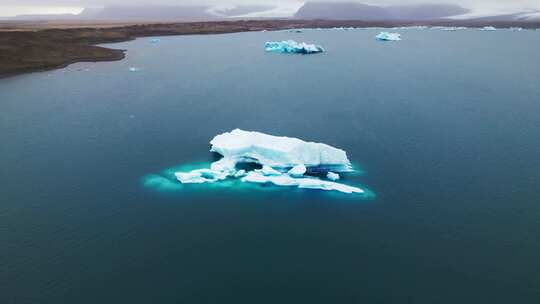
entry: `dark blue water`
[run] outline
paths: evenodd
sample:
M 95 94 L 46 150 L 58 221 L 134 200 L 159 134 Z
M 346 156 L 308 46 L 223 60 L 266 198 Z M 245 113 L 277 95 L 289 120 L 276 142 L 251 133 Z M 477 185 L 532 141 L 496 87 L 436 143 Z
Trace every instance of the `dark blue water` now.
M 540 36 L 539 32 L 402 31 L 404 40 L 397 43 L 374 42 L 375 29 L 351 31 L 311 31 L 303 33 L 249 33 L 213 36 L 168 37 L 153 45 L 146 38 L 113 46 L 128 49 L 126 61 L 76 64 L 62 70 L 30 74 L 0 80 L 0 303 L 540 303 Z M 177 165 L 213 161 L 208 142 L 213 136 L 237 127 L 327 143 L 344 149 L 363 174 L 348 176 L 345 183 L 368 186 L 377 196 L 372 201 L 326 192 L 270 187 L 186 187 L 172 192 L 143 187 L 143 177 Z M 328 52 L 312 56 L 271 54 L 263 52 L 264 41 L 290 38 L 321 44 Z M 140 68 L 139 72 L 128 72 L 128 67 Z

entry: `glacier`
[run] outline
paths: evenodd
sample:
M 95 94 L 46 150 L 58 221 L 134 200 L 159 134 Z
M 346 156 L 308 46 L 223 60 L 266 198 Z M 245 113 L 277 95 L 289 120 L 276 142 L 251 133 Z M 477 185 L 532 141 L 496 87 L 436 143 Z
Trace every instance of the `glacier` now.
M 313 44 L 308 44 L 304 42 L 297 42 L 293 40 L 280 41 L 282 42 L 277 41 L 265 42 L 265 50 L 268 52 L 286 53 L 309 54 L 320 53 L 325 51 L 323 47 Z
M 368 194 L 366 190 L 336 182 L 340 177 L 336 172 L 345 173 L 354 171 L 345 151 L 326 144 L 306 141 L 297 138 L 271 135 L 259 132 L 236 129 L 217 135 L 210 142 L 211 146 L 210 151 L 220 154 L 222 158 L 210 164 L 210 168 L 197 169 L 185 172 L 175 172 L 174 175 L 179 182 L 185 184 L 192 184 L 213 183 L 233 178 L 245 183 L 270 184 L 281 186 L 297 187 L 304 189 L 315 189 L 353 194 Z M 237 169 L 237 166 L 245 163 L 263 166 L 259 169 L 248 170 L 242 169 Z M 328 180 L 323 179 L 319 176 L 325 176 Z
M 379 34 L 374 37 L 378 40 L 385 41 L 400 41 L 401 39 L 401 34 L 397 33 L 381 32 Z

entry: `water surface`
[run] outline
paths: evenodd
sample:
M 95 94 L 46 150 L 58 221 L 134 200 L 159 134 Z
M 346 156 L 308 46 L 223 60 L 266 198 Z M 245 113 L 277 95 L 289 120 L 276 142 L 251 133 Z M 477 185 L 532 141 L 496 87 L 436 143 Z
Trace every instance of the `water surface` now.
M 143 38 L 110 46 L 128 49 L 126 60 L 108 63 L 79 63 L 60 70 L 25 75 L 0 80 L 0 303 L 487 303 L 538 303 L 540 299 L 540 196 L 537 189 L 540 182 L 540 36 L 539 32 L 402 31 L 404 41 L 393 43 L 374 42 L 375 29 L 348 31 L 325 31 L 246 33 L 209 36 L 164 37 L 156 45 Z M 213 161 L 208 142 L 215 135 L 236 128 L 297 137 L 341 147 L 363 173 L 346 177 L 346 184 L 367 186 L 378 195 L 372 200 L 358 200 L 342 194 L 274 187 L 183 187 L 181 191 L 157 191 L 143 187 L 142 177 L 180 165 Z M 263 42 L 290 38 L 322 45 L 328 52 L 311 56 L 264 53 Z

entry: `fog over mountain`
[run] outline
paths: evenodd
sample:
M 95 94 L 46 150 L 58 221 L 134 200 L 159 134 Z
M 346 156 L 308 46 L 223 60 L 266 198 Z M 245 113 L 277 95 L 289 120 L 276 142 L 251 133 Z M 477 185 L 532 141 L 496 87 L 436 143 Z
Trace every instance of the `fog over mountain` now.
M 352 20 L 356 19 L 365 20 L 419 20 L 443 18 L 468 13 L 468 9 L 456 5 L 442 4 L 423 4 L 391 6 L 378 6 L 362 4 L 357 2 L 343 2 L 339 3 L 329 2 L 307 2 L 295 15 L 296 18 L 303 19 L 331 19 Z

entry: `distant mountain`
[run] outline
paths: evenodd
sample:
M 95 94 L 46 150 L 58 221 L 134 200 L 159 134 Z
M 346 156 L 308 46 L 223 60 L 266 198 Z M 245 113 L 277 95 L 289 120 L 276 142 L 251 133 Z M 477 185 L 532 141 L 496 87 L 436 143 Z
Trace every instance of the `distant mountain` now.
M 185 20 L 213 19 L 217 16 L 210 14 L 207 10 L 210 8 L 206 6 L 109 6 L 102 9 L 93 9 L 89 10 L 85 9 L 79 16 L 83 19 L 104 20 Z
M 33 20 L 37 21 L 60 20 L 98 20 L 121 21 L 185 21 L 216 20 L 268 10 L 273 8 L 273 6 L 261 5 L 247 5 L 243 6 L 223 6 L 219 7 L 205 6 L 110 6 L 102 8 L 86 8 L 79 14 L 59 14 L 37 15 L 21 15 L 13 17 L 8 17 L 0 18 L 0 20 Z
M 469 20 L 489 22 L 492 21 L 503 21 L 510 22 L 514 21 L 527 22 L 540 22 L 540 10 L 536 11 L 531 11 L 509 14 L 505 14 L 489 16 L 466 16 L 468 15 L 460 16 L 456 16 L 462 20 Z
M 12 20 L 16 21 L 21 20 L 44 21 L 63 20 L 75 20 L 79 17 L 78 16 L 77 14 L 42 14 L 44 15 L 36 14 L 31 14 L 27 15 L 19 15 L 11 17 L 0 17 L 0 20 Z
M 217 16 L 228 17 L 240 16 L 249 14 L 253 13 L 262 12 L 270 10 L 274 8 L 274 6 L 266 5 L 245 5 L 241 6 L 219 6 L 213 7 L 208 9 L 208 12 L 212 14 Z
M 444 18 L 452 16 L 466 14 L 470 10 L 457 5 L 445 4 L 424 4 L 422 5 L 412 5 L 390 6 L 385 8 L 395 19 L 412 20 L 422 20 L 437 19 Z
M 354 20 L 358 19 L 365 20 L 386 20 L 392 17 L 391 16 L 390 12 L 381 7 L 363 4 L 355 2 L 306 2 L 297 12 L 293 17 L 300 19 L 322 19 L 345 20 Z
M 469 10 L 456 5 L 438 4 L 414 5 L 406 6 L 402 5 L 398 6 L 388 6 L 384 7 L 378 6 L 368 5 L 356 2 L 307 2 L 298 11 L 294 17 L 300 19 L 317 19 L 340 20 L 421 20 L 438 19 L 467 13 Z

